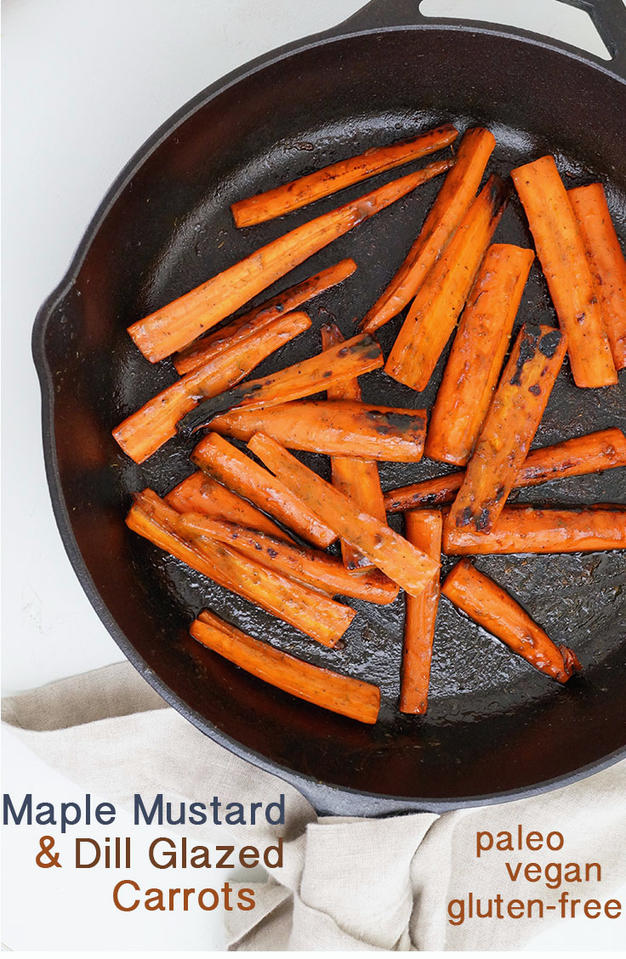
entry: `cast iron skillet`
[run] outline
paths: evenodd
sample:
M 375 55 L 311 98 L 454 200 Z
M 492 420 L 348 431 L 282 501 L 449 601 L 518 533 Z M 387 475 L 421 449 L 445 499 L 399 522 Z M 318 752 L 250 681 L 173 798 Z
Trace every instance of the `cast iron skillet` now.
M 623 118 L 626 114 L 625 18 L 621 0 L 567 0 L 590 11 L 614 59 L 611 63 L 546 39 L 508 28 L 424 19 L 409 0 L 376 0 L 338 28 L 270 53 L 211 86 L 173 116 L 132 159 L 101 203 L 65 278 L 37 314 L 32 346 L 42 388 L 44 454 L 55 515 L 71 562 L 93 606 L 124 653 L 159 693 L 197 727 L 230 750 L 293 783 L 323 812 L 362 815 L 417 809 L 437 810 L 516 797 L 565 783 L 615 761 L 624 751 L 624 553 L 482 558 L 476 563 L 520 600 L 552 636 L 577 650 L 585 675 L 562 688 L 537 674 L 442 600 L 438 622 L 428 717 L 403 717 L 396 710 L 403 615 L 402 598 L 389 608 L 361 604 L 342 651 L 330 652 L 187 569 L 126 530 L 123 519 L 132 491 L 151 485 L 162 494 L 189 472 L 189 443 L 174 441 L 140 468 L 129 462 L 109 435 L 113 426 L 175 377 L 168 362 L 152 368 L 133 347 L 125 327 L 300 222 L 337 204 L 335 197 L 277 222 L 237 232 L 230 219 L 229 202 L 373 145 L 396 140 L 442 122 L 489 125 L 499 142 L 490 168 L 505 175 L 518 164 L 551 151 L 573 184 L 601 177 L 619 230 L 626 228 Z M 187 625 L 204 606 L 284 649 L 378 683 L 384 692 L 381 720 L 366 729 L 271 689 L 187 639 Z M 360 266 L 354 277 L 310 306 L 315 328 L 258 368 L 260 373 L 289 364 L 317 349 L 319 324 L 333 316 L 347 334 L 373 301 L 403 256 L 438 188 L 436 181 L 333 244 L 276 286 L 280 289 L 349 254 Z M 537 445 L 625 422 L 621 389 L 576 390 L 567 367 L 562 373 L 537 436 Z M 620 500 L 624 470 L 552 484 L 523 495 L 527 501 L 569 504 Z M 365 378 L 366 399 L 397 405 L 431 406 L 443 363 L 426 392 L 418 396 L 378 372 Z M 519 318 L 555 322 L 543 279 L 535 266 Z M 381 471 L 385 489 L 442 471 L 426 460 L 417 466 L 389 464 Z M 520 207 L 512 201 L 498 230 L 496 239 L 531 245 Z M 387 352 L 401 318 L 381 331 L 381 344 Z M 328 462 L 308 456 L 307 460 L 327 476 Z M 358 186 L 343 195 L 356 196 L 370 187 Z

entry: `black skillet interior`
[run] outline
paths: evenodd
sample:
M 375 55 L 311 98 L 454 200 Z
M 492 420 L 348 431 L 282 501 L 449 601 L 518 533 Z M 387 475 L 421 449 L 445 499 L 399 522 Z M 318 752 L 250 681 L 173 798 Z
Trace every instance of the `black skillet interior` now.
M 515 596 L 555 639 L 572 646 L 584 664 L 584 675 L 563 688 L 541 676 L 442 599 L 438 618 L 428 717 L 404 717 L 396 711 L 403 618 L 403 598 L 386 608 L 355 602 L 358 614 L 339 652 L 321 648 L 290 627 L 219 588 L 126 530 L 123 519 L 132 491 L 151 485 L 162 495 L 191 471 L 188 456 L 193 442 L 172 441 L 141 468 L 128 461 L 109 435 L 119 421 L 176 377 L 168 360 L 154 368 L 140 356 L 125 332 L 126 326 L 294 226 L 338 204 L 335 197 L 267 225 L 235 231 L 228 208 L 231 202 L 373 145 L 391 142 L 449 120 L 460 128 L 487 124 L 499 143 L 488 169 L 506 177 L 512 167 L 548 152 L 554 153 L 568 185 L 603 180 L 618 230 L 626 233 L 626 177 L 620 121 L 626 113 L 625 85 L 586 61 L 538 43 L 476 29 L 423 25 L 321 40 L 278 58 L 202 95 L 191 112 L 131 163 L 124 184 L 91 228 L 65 289 L 44 306 L 35 329 L 34 348 L 44 392 L 44 437 L 52 496 L 64 541 L 85 590 L 118 644 L 145 676 L 179 711 L 217 741 L 296 784 L 323 811 L 360 814 L 415 808 L 447 808 L 468 799 L 492 800 L 572 778 L 585 768 L 597 767 L 623 748 L 625 554 L 483 557 L 476 564 Z M 318 350 L 320 324 L 333 318 L 347 335 L 395 271 L 441 184 L 435 180 L 344 237 L 287 276 L 270 294 L 348 255 L 358 262 L 356 275 L 307 306 L 314 326 L 259 367 L 259 374 L 287 365 Z M 384 692 L 381 719 L 373 729 L 321 712 L 255 680 L 187 639 L 187 624 L 205 605 L 252 634 L 309 660 L 376 682 Z M 600 390 L 576 390 L 566 361 L 536 438 L 535 446 L 626 422 L 623 385 Z M 553 484 L 516 496 L 519 501 L 564 504 L 623 501 L 624 469 Z M 418 395 L 376 371 L 362 380 L 366 400 L 411 407 L 431 406 L 441 376 L 443 358 L 427 391 Z M 540 270 L 534 265 L 518 320 L 556 322 Z M 381 473 L 384 489 L 444 472 L 441 466 L 425 460 L 420 464 L 384 464 Z M 529 246 L 531 240 L 519 203 L 512 199 L 494 239 Z M 401 320 L 381 329 L 380 342 L 387 353 Z M 326 477 L 330 467 L 324 457 L 302 456 Z M 361 185 L 344 192 L 346 200 L 370 189 Z M 396 174 L 370 181 L 373 188 Z

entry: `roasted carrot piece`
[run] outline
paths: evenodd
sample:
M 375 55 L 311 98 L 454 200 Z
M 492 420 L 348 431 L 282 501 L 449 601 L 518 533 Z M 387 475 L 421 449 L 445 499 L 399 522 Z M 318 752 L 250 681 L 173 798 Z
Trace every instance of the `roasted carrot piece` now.
M 523 292 L 534 256 L 533 251 L 508 244 L 494 244 L 487 251 L 463 313 L 431 415 L 425 449 L 426 455 L 433 459 L 457 465 L 465 465 L 470 457 L 496 387 Z
M 374 459 L 357 458 L 343 455 L 336 455 L 331 458 L 331 476 L 333 485 L 359 505 L 367 513 L 386 523 L 386 516 L 377 463 Z M 362 401 L 362 394 L 358 379 L 354 378 L 331 387 L 327 391 L 328 400 Z M 365 557 L 348 543 L 341 541 L 341 548 L 344 565 L 350 570 L 367 567 L 370 563 Z M 344 342 L 345 338 L 336 324 L 330 323 L 321 328 L 322 349 L 326 350 L 338 343 Z M 258 430 L 272 436 L 272 431 L 265 428 Z M 285 446 L 291 445 L 275 436 Z M 356 452 L 361 456 L 363 451 L 360 447 Z
M 548 636 L 531 618 L 516 601 L 491 579 L 475 569 L 468 560 L 461 560 L 449 574 L 442 587 L 442 593 L 472 619 L 543 673 L 564 684 L 581 666 L 574 652 L 564 645 L 556 646 Z
M 470 291 L 473 282 L 503 211 L 506 198 L 506 188 L 498 177 L 492 176 L 469 208 L 442 256 L 436 262 L 418 291 L 385 365 L 385 370 L 389 376 L 419 392 L 427 386 L 440 356 L 452 332 Z
M 222 544 L 203 537 L 189 541 L 182 524 L 181 516 L 149 489 L 137 495 L 125 522 L 130 528 L 220 585 L 236 593 L 297 628 L 325 646 L 334 647 L 349 626 L 356 612 L 350 608 L 338 603 L 320 593 L 251 561 L 240 553 Z
M 431 130 L 411 140 L 386 146 L 371 148 L 364 153 L 338 162 L 275 188 L 237 202 L 230 206 L 235 224 L 239 228 L 251 226 L 286 214 L 378 174 L 433 153 L 451 144 L 459 133 L 450 123 L 436 129 Z
M 583 241 L 610 345 L 615 367 L 620 370 L 626 367 L 626 262 L 611 217 L 602 183 L 594 183 L 587 186 L 570 189 L 568 194 Z
M 550 480 L 598 472 L 626 465 L 626 438 L 622 430 L 614 428 L 592 433 L 531 451 L 516 476 L 514 488 L 538 485 Z M 426 506 L 436 506 L 452 502 L 463 481 L 465 473 L 460 471 L 445 476 L 427 480 L 389 491 L 384 494 L 386 512 L 400 512 Z
M 265 377 L 247 383 L 205 401 L 185 416 L 179 423 L 177 429 L 184 435 L 189 435 L 208 423 L 216 416 L 238 407 L 257 409 L 279 405 L 317 393 L 328 388 L 328 386 L 381 367 L 384 363 L 380 345 L 367 334 L 360 334 L 342 343 L 338 344 L 330 349 Z
M 137 346 L 150 362 L 156 362 L 185 347 L 301 263 L 330 243 L 433 177 L 448 170 L 454 164 L 450 159 L 432 163 L 423 169 L 396 180 L 341 207 L 308 222 L 266 245 L 194 289 L 130 326 L 127 330 Z
M 216 433 L 209 433 L 195 448 L 191 457 L 194 464 L 239 495 L 245 498 L 317 547 L 326 548 L 338 537 L 333 530 L 319 520 L 315 514 L 281 482 L 265 469 Z
M 561 327 L 567 335 L 570 363 L 575 383 L 580 387 L 600 387 L 618 382 L 600 305 L 595 293 L 592 275 L 586 256 L 584 244 L 566 191 L 552 156 L 545 156 L 537 160 L 513 170 L 511 175 L 525 211 Z
M 304 465 L 272 439 L 262 434 L 255 434 L 249 442 L 249 447 L 281 481 L 299 497 L 320 519 L 334 529 L 337 535 L 349 542 L 369 558 L 371 562 L 401 587 L 413 595 L 419 596 L 438 568 L 437 563 L 414 547 L 405 539 L 375 518 L 365 513 L 347 497 Z
M 495 137 L 487 129 L 473 128 L 465 133 L 459 147 L 454 167 L 448 173 L 436 200 L 405 260 L 383 293 L 368 312 L 360 325 L 364 331 L 373 332 L 397 315 L 414 298 L 432 266 L 442 254 L 474 199 L 490 156 L 495 145 Z
M 613 508 L 546 509 L 523 506 L 509 506 L 502 511 L 492 531 L 487 535 L 468 529 L 458 529 L 444 521 L 444 553 L 452 555 L 526 553 L 562 553 L 600 551 L 626 548 L 626 509 Z
M 141 463 L 155 452 L 168 440 L 176 435 L 176 424 L 184 415 L 192 410 L 204 399 L 221 393 L 241 381 L 264 359 L 296 336 L 310 327 L 311 321 L 305 313 L 299 312 L 275 320 L 246 339 L 237 341 L 159 393 L 136 412 L 122 422 L 113 432 L 113 436 L 124 451 L 137 463 Z
M 266 326 L 272 321 L 291 312 L 304 303 L 351 276 L 356 269 L 356 263 L 351 259 L 345 259 L 280 293 L 262 305 L 190 344 L 186 349 L 175 355 L 174 364 L 179 374 L 183 375 L 203 364 L 208 358 Z
M 485 420 L 462 483 L 447 519 L 451 527 L 472 528 L 481 533 L 489 533 L 497 520 L 528 452 L 564 358 L 567 342 L 565 334 L 554 328 L 525 324 L 520 331 Z
M 333 596 L 338 594 L 379 604 L 392 603 L 398 594 L 398 586 L 378 571 L 365 571 L 356 575 L 347 571 L 341 561 L 321 551 L 303 548 L 257 530 L 233 523 L 216 520 L 192 512 L 182 515 L 182 526 L 189 537 L 205 536 L 229 546 L 268 568 L 303 583 L 309 584 Z
M 246 671 L 266 682 L 303 700 L 361 722 L 372 724 L 377 720 L 380 704 L 380 691 L 376 686 L 300 660 L 244 633 L 205 610 L 190 625 L 190 634 L 199 642 Z
M 401 679 L 400 712 L 422 714 L 427 711 L 427 706 L 433 643 L 440 590 L 439 568 L 418 598 L 407 594 Z M 421 510 L 406 514 L 406 536 L 409 542 L 439 564 L 441 555 L 442 515 L 438 510 Z

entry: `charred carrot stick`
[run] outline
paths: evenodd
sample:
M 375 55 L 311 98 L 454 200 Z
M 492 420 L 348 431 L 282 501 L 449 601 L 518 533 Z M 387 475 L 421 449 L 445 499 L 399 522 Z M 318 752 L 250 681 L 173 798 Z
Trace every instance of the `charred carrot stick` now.
M 513 170 L 511 175 L 525 211 L 561 327 L 567 335 L 570 363 L 575 383 L 580 387 L 600 387 L 618 382 L 600 305 L 597 299 L 583 241 L 566 191 L 552 156 L 545 156 L 537 160 Z
M 442 160 L 430 164 L 423 169 L 396 180 L 341 207 L 308 222 L 266 245 L 194 289 L 130 326 L 127 330 L 137 346 L 150 362 L 156 362 L 183 348 L 318 251 L 430 179 L 448 170 L 454 163 L 450 160 Z
M 373 564 L 401 587 L 413 595 L 419 596 L 438 568 L 437 563 L 414 547 L 405 539 L 374 517 L 368 515 L 342 493 L 309 469 L 272 439 L 262 434 L 255 434 L 249 442 L 249 447 L 281 481 L 299 497 L 320 519 L 334 529 L 337 535 L 346 540 L 370 559 Z
M 454 567 L 442 585 L 442 593 L 472 619 L 543 673 L 564 684 L 581 666 L 574 652 L 564 645 L 556 646 L 548 636 L 531 618 L 517 602 L 492 580 L 474 568 L 468 560 L 463 560 Z
M 514 488 L 538 485 L 553 479 L 594 473 L 626 465 L 626 437 L 621 429 L 610 428 L 537 449 L 530 452 L 515 479 Z M 388 512 L 399 512 L 425 506 L 431 507 L 452 502 L 463 481 L 465 473 L 461 471 L 428 480 L 385 492 L 385 507 Z
M 401 680 L 400 712 L 422 714 L 427 711 L 427 706 L 433 643 L 440 590 L 439 569 L 433 576 L 420 597 L 407 595 Z M 407 540 L 414 546 L 439 564 L 441 555 L 442 515 L 438 510 L 421 510 L 417 512 L 408 512 L 405 519 Z
M 195 465 L 240 496 L 244 497 L 257 507 L 284 524 L 303 538 L 317 547 L 326 548 L 337 538 L 336 534 L 325 524 L 288 489 L 269 472 L 216 433 L 209 433 L 194 449 L 191 458 Z
M 349 277 L 356 269 L 356 263 L 350 259 L 344 259 L 338 263 L 293 286 L 242 316 L 197 340 L 174 357 L 174 364 L 179 374 L 183 375 L 201 365 L 216 353 L 247 337 L 279 317 L 290 313 L 299 306 Z
M 466 132 L 461 141 L 454 166 L 447 175 L 437 198 L 405 260 L 383 293 L 365 316 L 359 327 L 365 331 L 373 332 L 397 315 L 414 298 L 432 266 L 442 254 L 474 199 L 490 156 L 495 145 L 495 137 L 487 129 L 475 128 Z
M 460 322 L 431 414 L 425 450 L 426 455 L 433 459 L 457 465 L 465 465 L 470 457 L 496 387 L 523 292 L 534 256 L 533 251 L 508 244 L 495 244 L 489 248 L 479 271 Z
M 546 509 L 522 506 L 509 506 L 502 511 L 492 531 L 487 535 L 468 529 L 457 529 L 446 521 L 444 525 L 443 547 L 446 554 L 455 555 L 478 554 L 537 553 L 563 553 L 600 551 L 626 548 L 626 510 L 617 508 Z
M 626 367 L 626 262 L 611 217 L 602 183 L 594 183 L 590 185 L 569 190 L 568 195 L 584 244 L 611 349 L 615 368 L 620 370 Z
M 377 720 L 380 704 L 380 690 L 373 685 L 300 660 L 244 633 L 205 610 L 190 625 L 190 634 L 199 642 L 246 671 L 266 682 L 303 700 L 361 722 L 372 724 Z
M 506 199 L 506 187 L 498 177 L 492 176 L 469 208 L 450 242 L 429 273 L 413 301 L 406 319 L 400 330 L 385 366 L 387 375 L 420 392 L 427 386 L 439 358 L 452 332 L 470 291 L 475 277 L 503 211 Z
M 186 535 L 180 515 L 149 489 L 137 495 L 125 522 L 130 528 L 220 585 L 236 593 L 297 628 L 325 646 L 334 646 L 349 626 L 356 612 L 350 608 L 338 603 L 320 593 L 251 561 L 240 553 L 222 544 L 203 537 L 190 541 Z
M 567 342 L 565 334 L 555 328 L 525 324 L 521 329 L 504 370 L 459 490 L 452 506 L 448 520 L 451 527 L 475 530 L 484 534 L 491 531 L 499 516 L 528 452 L 564 358 Z
M 334 384 L 381 367 L 384 361 L 379 344 L 368 334 L 360 334 L 312 357 L 257 380 L 253 380 L 205 401 L 181 419 L 177 427 L 181 434 L 190 435 L 220 414 L 238 407 L 249 409 L 258 409 L 282 404 L 311 395 L 326 389 Z
M 299 312 L 276 319 L 247 338 L 234 343 L 159 393 L 136 412 L 122 422 L 113 432 L 113 436 L 124 451 L 137 463 L 143 462 L 176 434 L 176 423 L 206 398 L 221 393 L 241 381 L 264 359 L 296 336 L 310 327 L 311 321 L 305 313 Z
M 359 505 L 367 513 L 386 523 L 386 516 L 377 463 L 374 459 L 355 458 L 343 455 L 336 455 L 331 457 L 331 476 L 333 485 Z M 327 391 L 328 400 L 362 401 L 362 394 L 358 379 L 354 378 L 331 387 Z M 341 541 L 341 548 L 344 565 L 351 570 L 367 567 L 370 561 L 348 543 Z M 321 328 L 322 349 L 326 350 L 345 339 L 336 324 L 330 323 Z M 263 429 L 259 431 L 272 435 L 271 430 Z M 285 446 L 291 445 L 277 438 Z M 362 454 L 362 448 L 357 453 Z
M 216 520 L 192 512 L 182 515 L 182 526 L 189 537 L 205 536 L 229 546 L 268 568 L 298 581 L 315 587 L 333 596 L 338 594 L 379 604 L 392 603 L 398 594 L 398 586 L 378 571 L 366 571 L 356 574 L 348 572 L 341 561 L 321 551 L 303 548 L 257 530 L 233 523 Z

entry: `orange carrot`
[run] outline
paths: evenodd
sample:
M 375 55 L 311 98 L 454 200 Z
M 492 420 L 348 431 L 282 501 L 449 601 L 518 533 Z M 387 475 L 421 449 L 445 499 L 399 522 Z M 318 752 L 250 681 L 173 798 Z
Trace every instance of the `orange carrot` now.
M 414 298 L 432 266 L 444 251 L 475 197 L 488 161 L 495 144 L 495 137 L 487 129 L 475 128 L 466 132 L 459 147 L 455 165 L 448 174 L 434 204 L 404 262 L 383 293 L 366 315 L 360 325 L 364 331 L 373 332 L 397 315 Z
M 169 439 L 176 435 L 176 424 L 186 414 L 195 408 L 203 399 L 220 394 L 241 381 L 264 359 L 296 336 L 310 327 L 311 321 L 305 313 L 299 312 L 276 319 L 246 339 L 237 341 L 159 393 L 136 412 L 122 422 L 113 432 L 113 436 L 125 452 L 137 463 L 141 463 L 155 452 Z
M 458 465 L 465 465 L 470 457 L 496 387 L 525 285 L 534 256 L 533 251 L 508 244 L 494 244 L 487 252 L 463 313 L 431 415 L 425 451 L 430 458 Z
M 626 261 L 612 221 L 602 183 L 594 183 L 590 185 L 569 190 L 568 194 L 583 241 L 587 257 L 594 281 L 596 293 L 600 306 L 616 369 L 620 370 L 626 367 Z
M 435 264 L 417 293 L 404 323 L 400 330 L 385 366 L 388 375 L 420 392 L 427 386 L 440 356 L 453 330 L 504 208 L 507 190 L 499 178 L 492 176 L 469 208 L 445 251 Z
M 149 489 L 137 495 L 125 522 L 130 528 L 204 575 L 299 629 L 323 645 L 334 647 L 356 615 L 354 610 L 292 580 L 269 570 L 228 547 L 206 538 L 199 538 L 189 541 L 182 524 L 181 516 Z
M 525 211 L 560 324 L 567 336 L 570 363 L 575 383 L 580 387 L 600 387 L 618 382 L 600 305 L 597 300 L 591 271 L 586 257 L 584 244 L 566 191 L 552 156 L 545 156 L 537 160 L 513 170 L 511 175 Z
M 300 660 L 244 633 L 205 610 L 198 617 L 190 626 L 190 633 L 199 642 L 246 671 L 266 682 L 303 700 L 361 722 L 372 724 L 377 720 L 380 704 L 380 691 L 376 686 Z
M 186 349 L 175 355 L 174 364 L 179 374 L 183 375 L 201 365 L 216 353 L 224 350 L 239 340 L 244 339 L 279 317 L 287 315 L 304 303 L 351 276 L 356 269 L 356 263 L 350 259 L 345 259 L 280 293 L 262 305 L 190 344 Z
M 230 206 L 235 224 L 239 229 L 279 217 L 380 173 L 433 153 L 451 144 L 459 134 L 453 126 L 447 124 L 443 126 L 420 135 L 412 140 L 381 147 L 371 148 L 364 153 L 338 162 L 278 187 L 237 202 Z
M 537 430 L 566 351 L 566 335 L 554 328 L 525 324 L 520 331 L 483 425 L 471 459 L 448 518 L 451 527 L 474 528 L 477 532 L 488 533 L 493 528 L 511 490 Z
M 377 519 L 368 515 L 342 493 L 305 466 L 273 440 L 261 434 L 255 434 L 249 442 L 249 447 L 281 481 L 309 507 L 320 519 L 334 529 L 337 535 L 346 540 L 370 559 L 372 563 L 401 587 L 413 595 L 419 596 L 438 567 L 435 562 Z
M 194 449 L 191 459 L 199 468 L 282 523 L 315 546 L 326 549 L 337 537 L 333 530 L 323 523 L 282 483 L 266 470 L 216 433 L 209 433 Z
M 273 283 L 327 245 L 430 179 L 449 169 L 454 161 L 444 160 L 433 163 L 421 170 L 394 181 L 339 208 L 306 223 L 264 246 L 206 282 L 130 326 L 127 331 L 146 358 L 152 362 L 156 362 L 183 348 L 242 306 Z
M 564 683 L 581 667 L 576 655 L 564 644 L 557 647 L 547 635 L 530 617 L 517 602 L 492 580 L 474 568 L 469 561 L 463 560 L 454 567 L 442 585 L 442 593 L 472 619 L 539 670 L 557 681 Z
M 440 594 L 439 573 L 438 569 L 419 598 L 407 594 L 401 681 L 400 712 L 422 714 L 427 711 L 427 704 L 435 624 Z M 406 513 L 406 535 L 409 542 L 439 564 L 441 551 L 442 514 L 434 509 Z

